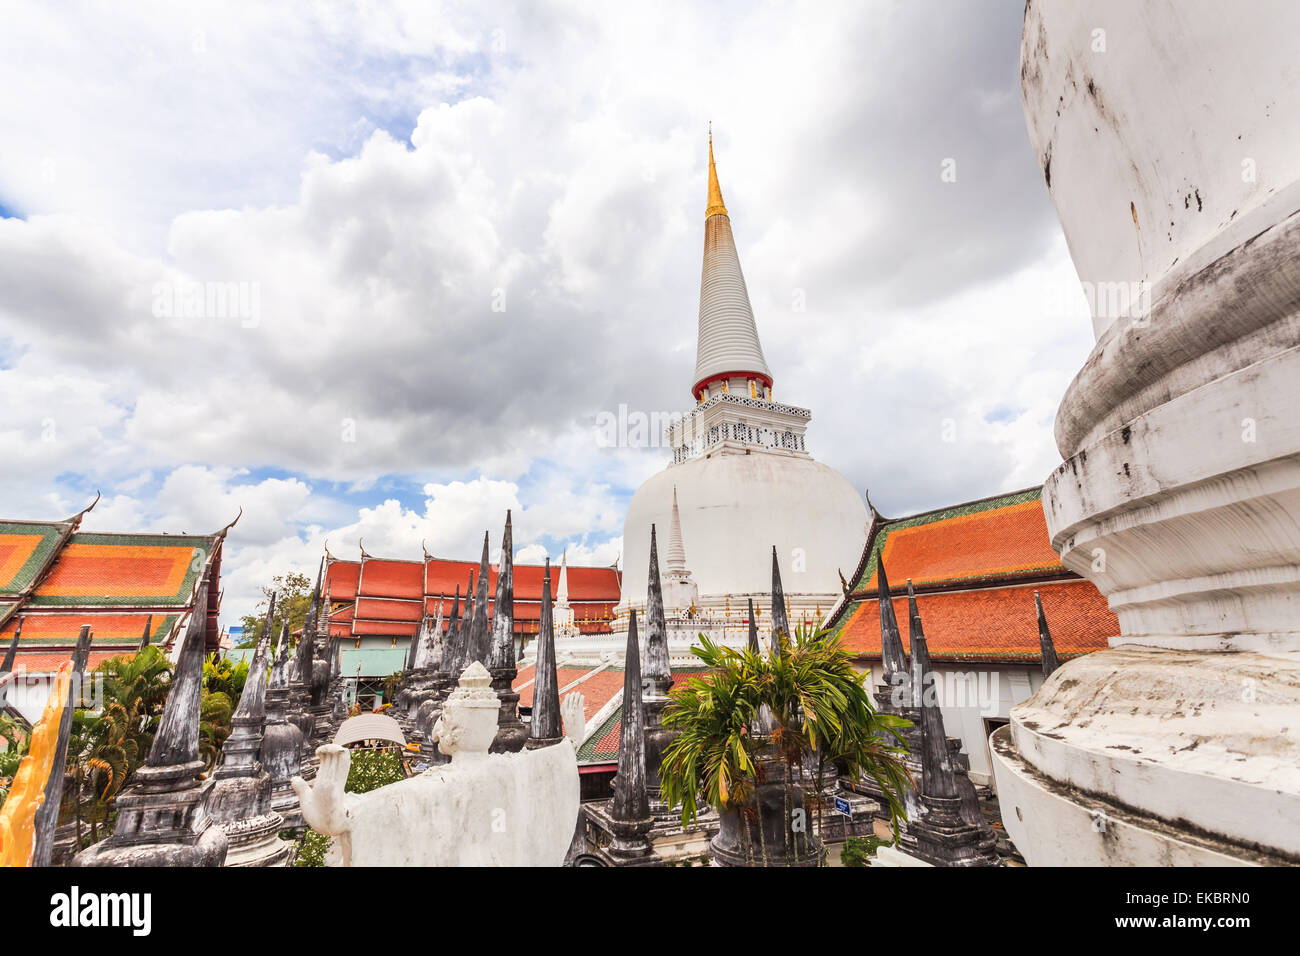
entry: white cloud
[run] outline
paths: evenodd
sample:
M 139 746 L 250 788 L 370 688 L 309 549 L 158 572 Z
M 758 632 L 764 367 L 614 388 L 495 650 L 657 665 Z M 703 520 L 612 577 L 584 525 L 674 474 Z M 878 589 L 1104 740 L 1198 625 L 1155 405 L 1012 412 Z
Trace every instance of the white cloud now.
M 1074 280 L 1025 136 L 1015 86 L 1019 12 L 943 6 L 951 29 L 935 34 L 933 8 L 780 4 L 734 10 L 653 4 L 603 8 L 411 3 L 286 7 L 153 5 L 84 13 L 77 31 L 40 6 L 11 14 L 0 37 L 0 84 L 28 92 L 1 102 L 0 204 L 28 217 L 0 221 L 0 456 L 0 490 L 14 515 L 65 516 L 105 491 L 92 521 L 103 528 L 215 531 L 244 507 L 224 564 L 231 608 L 289 564 L 310 572 L 327 536 L 334 552 L 418 557 L 421 539 L 437 554 L 475 557 L 485 527 L 496 537 L 510 507 L 521 556 L 567 545 L 575 563 L 609 564 L 619 552 L 626 495 L 668 458 L 662 449 L 602 448 L 591 425 L 600 411 L 684 409 L 693 361 L 704 194 L 705 124 L 714 119 L 719 170 L 778 397 L 813 409 L 810 449 L 897 513 L 1039 482 L 1055 462 L 1049 426 L 1061 393 L 1090 346 L 1087 320 L 1072 314 Z M 185 281 L 243 283 L 256 290 L 257 316 L 157 316 L 157 287 Z M 942 158 L 957 158 L 958 183 L 938 180 Z M 953 420 L 958 441 L 940 440 L 944 419 Z

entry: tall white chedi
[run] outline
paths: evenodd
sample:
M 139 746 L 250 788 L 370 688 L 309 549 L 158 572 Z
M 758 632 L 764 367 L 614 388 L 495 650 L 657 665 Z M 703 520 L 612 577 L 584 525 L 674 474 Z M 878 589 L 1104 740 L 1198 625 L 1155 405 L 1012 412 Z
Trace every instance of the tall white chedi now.
M 769 617 L 770 550 L 774 544 L 789 575 L 787 594 L 791 621 L 816 618 L 828 611 L 840 595 L 839 572 L 852 573 L 865 539 L 868 517 L 863 498 L 841 474 L 811 458 L 804 441 L 810 410 L 773 401 L 773 375 L 765 359 L 717 175 L 710 136 L 705 236 L 699 305 L 697 362 L 690 390 L 695 407 L 666 431 L 673 458 L 667 469 L 646 481 L 632 498 L 625 521 L 622 588 L 619 612 L 624 628 L 628 609 L 645 607 L 651 525 L 672 529 L 665 601 L 679 603 L 697 590 L 696 615 L 724 620 L 729 612 L 743 643 L 746 599 L 753 596 L 763 618 Z M 691 559 L 689 572 L 680 553 L 682 537 L 690 542 Z
M 1036 0 L 1027 7 L 1022 44 L 1022 91 L 1029 132 L 1092 310 L 1096 347 L 1064 396 L 1054 428 L 1064 462 L 1045 483 L 1043 502 L 1052 541 L 1067 566 L 1094 581 L 1118 616 L 1122 632 L 1106 650 L 1063 664 L 993 737 L 999 798 L 1007 831 L 1030 864 L 1203 864 L 1300 861 L 1300 385 L 1300 73 L 1295 54 L 1300 8 L 1284 0 L 1237 5 Z

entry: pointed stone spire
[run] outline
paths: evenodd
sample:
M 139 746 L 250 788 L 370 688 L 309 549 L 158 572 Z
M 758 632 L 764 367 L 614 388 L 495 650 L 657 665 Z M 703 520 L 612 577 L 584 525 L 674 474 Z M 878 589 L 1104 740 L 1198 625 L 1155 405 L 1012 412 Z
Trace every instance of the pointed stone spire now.
M 882 646 L 882 659 L 887 684 L 892 684 L 891 676 L 895 674 L 907 673 L 907 664 L 898 623 L 889 590 L 889 586 L 885 569 L 882 550 L 877 559 L 878 602 L 880 619 Z
M 560 706 L 551 595 L 550 563 L 547 557 L 545 566 L 541 599 L 540 620 L 536 663 L 532 715 L 526 747 L 531 750 L 559 743 L 563 738 L 563 731 Z
M 753 601 L 752 596 L 748 601 L 748 650 L 756 654 L 761 653 L 758 635 L 758 630 Z
M 1048 677 L 1061 665 L 1053 643 L 1045 616 L 1039 593 L 1036 589 L 1034 595 L 1037 614 L 1041 654 L 1041 664 L 1044 677 Z
M 425 614 L 420 620 L 420 627 L 416 627 L 416 631 L 411 637 L 411 646 L 407 649 L 406 670 L 412 671 L 424 666 L 424 646 L 429 643 L 429 615 Z
M 302 630 L 302 639 L 298 642 L 293 681 L 307 685 L 312 683 L 313 667 L 314 635 L 319 613 L 324 558 L 322 557 L 317 577 Z
M 468 581 L 462 610 L 459 623 L 458 638 L 459 653 L 461 654 L 456 679 L 459 680 L 459 673 L 469 664 L 469 659 L 465 657 L 470 628 L 473 617 L 473 599 L 475 587 L 475 573 L 472 567 L 469 572 Z
M 486 666 L 489 650 L 490 635 L 488 622 L 489 552 L 489 534 L 485 531 L 478 581 L 474 599 L 474 606 L 466 649 L 465 667 L 476 661 Z
M 914 705 L 920 709 L 923 747 L 922 759 L 923 773 L 922 792 L 925 797 L 959 798 L 936 687 L 921 618 L 916 602 L 911 580 L 909 578 L 909 636 L 913 660 L 913 671 L 918 677 L 914 690 Z
M 425 639 L 429 622 L 427 613 L 422 618 L 416 633 L 411 637 L 404 663 L 404 670 L 408 672 L 416 668 L 421 646 Z
M 914 630 L 920 619 L 911 578 L 907 579 L 909 618 L 909 643 L 908 678 L 905 685 L 904 705 L 919 711 L 921 704 L 921 697 L 924 692 L 923 675 L 921 661 L 916 652 L 916 646 L 913 642 Z
M 4 676 L 12 673 L 15 658 L 22 628 L 22 620 L 20 619 L 17 624 L 9 646 L 5 653 L 3 661 L 0 665 L 0 710 L 6 705 L 9 683 L 3 681 Z
M 440 672 L 454 677 L 456 673 L 455 669 L 460 659 L 459 624 L 460 586 L 457 585 L 449 618 L 444 646 L 443 663 Z
M 443 606 L 445 599 L 445 594 L 440 593 L 435 611 L 433 622 L 429 637 L 428 666 L 435 671 L 440 670 L 445 654 L 445 642 L 443 632 L 444 619 L 443 614 Z
M 921 764 L 920 797 L 924 812 L 917 818 L 909 814 L 908 831 L 915 840 L 915 854 L 930 863 L 943 866 L 1001 865 L 995 848 L 996 838 L 979 811 L 972 783 L 964 770 L 960 775 L 954 763 L 955 750 L 945 731 L 938 691 L 912 583 L 909 578 L 909 629 L 913 677 L 913 707 L 920 712 Z
M 780 653 L 780 642 L 778 638 L 778 633 L 785 633 L 787 640 L 792 638 L 785 606 L 785 600 L 777 556 L 776 546 L 772 547 L 772 587 L 771 610 L 773 622 L 771 654 L 775 655 Z
M 272 625 L 264 619 L 239 702 L 231 721 L 231 731 L 222 748 L 222 760 L 214 775 L 215 781 L 206 804 L 209 815 L 226 833 L 229 846 L 226 863 L 233 866 L 270 866 L 284 864 L 293 846 L 277 837 L 284 820 L 272 807 L 273 781 L 260 759 L 267 723 L 267 675 Z
M 647 790 L 644 741 L 645 715 L 642 693 L 639 644 L 635 608 L 630 613 L 625 660 L 618 770 L 615 779 L 611 815 L 615 821 L 626 822 L 649 820 L 650 814 Z
M 673 682 L 667 640 L 667 631 L 657 550 L 656 529 L 652 523 L 648 577 L 648 589 L 646 609 L 646 652 L 645 677 L 649 683 L 649 691 L 652 696 L 665 697 Z
M 264 620 L 260 629 L 254 655 L 251 661 L 237 708 L 232 716 L 232 725 L 237 718 L 245 718 L 254 721 L 260 726 L 265 721 L 265 696 L 268 680 L 268 659 L 270 651 L 270 620 Z
M 51 862 L 58 816 L 62 801 L 67 753 L 73 722 L 73 714 L 84 685 L 85 671 L 90 649 L 91 631 L 89 625 L 82 625 L 72 656 L 71 671 L 66 700 L 62 704 L 62 711 L 54 746 L 54 756 L 45 785 L 43 801 L 36 811 L 33 822 L 34 835 L 31 865 L 39 867 L 49 866 Z
M 275 659 L 272 669 L 269 685 L 271 689 L 287 688 L 289 684 L 290 658 L 290 639 L 288 617 L 283 621 Z M 268 612 L 268 621 L 272 620 L 271 614 Z
M 486 665 L 491 670 L 516 667 L 514 644 L 514 600 L 511 514 L 508 510 L 502 541 L 502 551 L 490 629 L 490 637 Z
M 682 536 L 676 484 L 674 485 L 669 547 L 668 551 L 667 568 L 669 575 L 683 575 L 687 574 L 686 559 Z
M 199 760 L 199 723 L 208 586 L 206 581 L 200 586 L 183 640 L 157 732 L 145 762 L 146 766 L 153 768 L 188 764 Z
M 718 183 L 710 137 L 709 189 L 700 298 L 697 359 L 692 396 L 698 398 L 701 389 L 711 382 L 732 377 L 757 379 L 770 386 L 772 377 L 764 358 L 729 220 Z
M 150 633 L 152 621 L 152 614 L 149 614 L 146 620 L 140 642 L 137 649 L 137 654 L 150 644 Z

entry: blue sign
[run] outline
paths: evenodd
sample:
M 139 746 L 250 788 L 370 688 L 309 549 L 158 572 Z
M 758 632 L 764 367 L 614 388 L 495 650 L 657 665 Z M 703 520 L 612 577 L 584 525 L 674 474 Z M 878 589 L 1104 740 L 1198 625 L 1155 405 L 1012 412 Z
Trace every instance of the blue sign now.
M 836 797 L 834 800 L 836 811 L 847 816 L 851 816 L 851 811 L 849 802 L 845 798 Z

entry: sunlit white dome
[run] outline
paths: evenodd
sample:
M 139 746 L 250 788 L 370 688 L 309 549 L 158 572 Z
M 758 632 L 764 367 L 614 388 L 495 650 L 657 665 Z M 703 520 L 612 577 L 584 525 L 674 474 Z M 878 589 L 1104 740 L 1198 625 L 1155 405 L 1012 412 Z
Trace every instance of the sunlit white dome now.
M 661 559 L 671 520 L 674 485 L 677 491 L 682 536 L 687 562 L 703 599 L 767 592 L 771 579 L 771 547 L 776 546 L 787 595 L 840 595 L 838 569 L 851 578 L 867 533 L 868 513 L 862 497 L 842 474 L 812 458 L 757 451 L 750 454 L 724 454 L 697 458 L 669 468 L 646 481 L 634 495 L 625 518 L 622 605 L 642 606 L 646 597 L 650 526 L 657 524 Z

